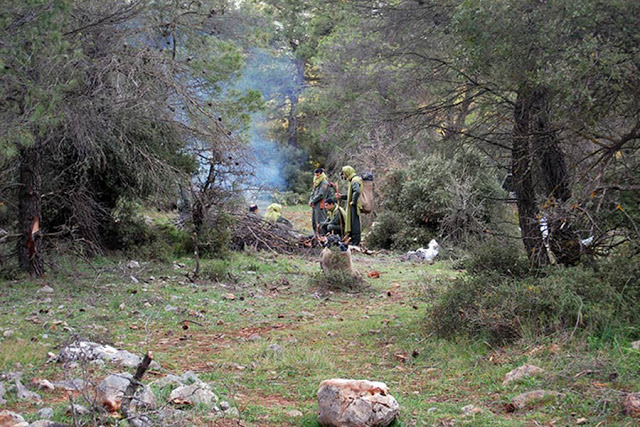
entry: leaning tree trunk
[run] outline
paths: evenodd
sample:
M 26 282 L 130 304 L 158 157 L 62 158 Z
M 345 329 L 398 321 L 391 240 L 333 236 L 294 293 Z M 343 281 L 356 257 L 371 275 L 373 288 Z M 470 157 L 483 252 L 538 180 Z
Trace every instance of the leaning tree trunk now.
M 304 72 L 305 66 L 304 62 L 299 60 L 296 64 L 296 85 L 291 90 L 289 94 L 290 107 L 288 115 L 288 145 L 295 148 L 298 148 L 299 118 L 296 111 L 299 103 L 299 95 L 304 85 Z
M 19 217 L 20 237 L 18 241 L 18 256 L 20 268 L 32 275 L 39 276 L 44 275 L 44 261 L 40 228 L 41 218 L 41 156 L 39 144 L 35 144 L 31 147 L 23 148 L 20 152 L 19 181 L 20 185 L 18 213 Z
M 543 240 L 538 217 L 538 207 L 536 201 L 533 168 L 532 144 L 535 139 L 535 133 L 537 129 L 540 110 L 540 93 L 528 87 L 522 87 L 518 93 L 514 111 L 515 122 L 513 132 L 512 155 L 512 171 L 514 188 L 516 195 L 520 226 L 522 239 L 529 259 L 533 265 L 538 266 L 547 264 L 549 260 Z

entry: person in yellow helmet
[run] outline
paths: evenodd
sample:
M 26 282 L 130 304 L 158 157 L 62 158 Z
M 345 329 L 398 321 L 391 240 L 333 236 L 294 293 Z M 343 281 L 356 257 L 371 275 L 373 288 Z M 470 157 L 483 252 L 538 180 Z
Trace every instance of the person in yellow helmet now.
M 342 178 L 348 181 L 349 185 L 348 194 L 344 195 L 337 193 L 336 196 L 342 200 L 346 200 L 346 207 L 345 232 L 348 237 L 350 237 L 349 244 L 356 246 L 360 244 L 361 240 L 361 233 L 360 212 L 361 206 L 359 198 L 361 194 L 363 182 L 361 177 L 356 174 L 356 170 L 352 167 L 347 165 L 342 168 Z
M 287 219 L 282 216 L 282 205 L 276 203 L 270 204 L 267 209 L 267 212 L 265 216 L 265 220 L 273 224 L 283 224 L 291 226 L 291 223 Z

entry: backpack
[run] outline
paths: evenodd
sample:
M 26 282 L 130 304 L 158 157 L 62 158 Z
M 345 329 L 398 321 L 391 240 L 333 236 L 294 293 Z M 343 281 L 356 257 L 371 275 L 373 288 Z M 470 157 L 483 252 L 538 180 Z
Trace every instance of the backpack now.
M 373 181 L 374 177 L 372 172 L 365 172 L 361 174 L 362 181 L 362 185 L 361 194 L 359 199 L 361 206 L 361 213 L 368 214 L 372 212 L 374 207 L 374 200 Z

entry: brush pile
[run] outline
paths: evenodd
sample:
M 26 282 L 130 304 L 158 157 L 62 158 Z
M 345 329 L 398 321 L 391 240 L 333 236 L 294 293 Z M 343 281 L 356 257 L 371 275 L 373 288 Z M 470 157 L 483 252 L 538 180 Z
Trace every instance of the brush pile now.
M 285 253 L 290 254 L 301 250 L 305 247 L 304 243 L 307 237 L 297 232 L 288 225 L 279 223 L 273 224 L 254 214 L 237 214 L 235 228 L 233 232 L 233 246 L 235 250 L 242 250 L 245 248 L 251 248 L 254 250 L 266 250 L 279 253 Z

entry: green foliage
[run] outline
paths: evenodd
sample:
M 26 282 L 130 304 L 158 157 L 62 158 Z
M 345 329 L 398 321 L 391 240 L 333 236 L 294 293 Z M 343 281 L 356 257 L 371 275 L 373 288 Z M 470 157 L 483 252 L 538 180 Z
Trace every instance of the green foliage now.
M 353 293 L 362 291 L 364 288 L 364 282 L 361 277 L 354 276 L 352 273 L 338 269 L 337 269 L 326 272 L 319 272 L 312 276 L 310 280 L 310 285 L 326 291 L 335 291 Z
M 199 277 L 203 279 L 208 280 L 215 282 L 224 282 L 229 281 L 230 275 L 229 275 L 231 267 L 229 260 L 210 260 L 202 264 Z
M 198 236 L 198 242 L 200 254 L 203 258 L 223 258 L 228 256 L 231 252 L 233 232 L 234 217 L 229 213 L 222 210 L 211 215 L 207 220 L 207 224 L 200 232 Z
M 540 335 L 555 333 L 567 333 L 582 329 L 593 336 L 608 336 L 610 340 L 617 335 L 637 337 L 640 332 L 637 325 L 640 320 L 637 305 L 640 301 L 640 279 L 637 256 L 634 260 L 617 257 L 603 262 L 602 270 L 598 272 L 582 267 L 550 267 L 533 276 L 515 278 L 487 270 L 479 274 L 461 276 L 449 283 L 443 284 L 445 289 L 429 313 L 429 325 L 442 337 L 462 335 L 486 339 L 495 342 L 509 342 L 521 337 L 525 332 Z M 632 268 L 628 261 L 635 261 Z
M 481 235 L 502 217 L 501 206 L 497 201 L 503 194 L 495 177 L 479 155 L 472 151 L 466 151 L 450 159 L 434 154 L 410 163 L 406 168 L 391 172 L 384 180 L 380 193 L 383 200 L 380 206 L 382 212 L 376 220 L 377 223 L 367 238 L 367 243 L 372 246 L 396 249 L 409 249 L 427 245 L 430 240 L 437 236 L 446 236 L 461 244 L 471 237 Z
M 479 275 L 492 272 L 504 277 L 521 278 L 526 277 L 530 272 L 530 267 L 529 262 L 523 250 L 512 243 L 501 241 L 496 239 L 492 239 L 485 242 L 480 243 L 467 260 L 463 262 L 463 266 L 472 274 Z

